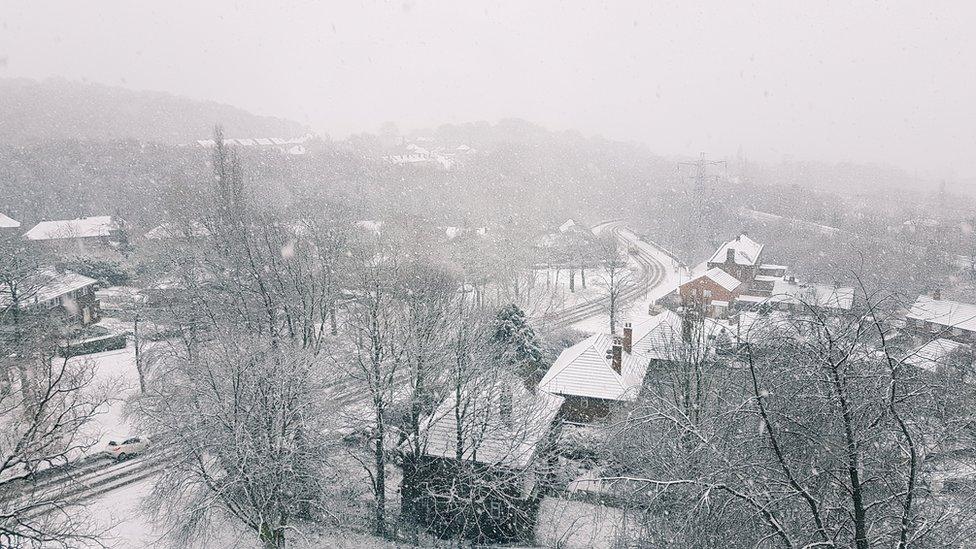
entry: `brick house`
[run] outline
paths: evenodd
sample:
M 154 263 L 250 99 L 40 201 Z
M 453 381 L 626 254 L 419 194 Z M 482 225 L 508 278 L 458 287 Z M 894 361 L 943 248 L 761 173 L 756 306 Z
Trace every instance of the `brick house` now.
M 755 242 L 743 233 L 724 243 L 707 262 L 707 269 L 719 268 L 738 280 L 744 282 L 749 283 L 759 275 L 763 250 L 764 246 Z
M 680 285 L 678 289 L 681 304 L 686 307 L 693 307 L 701 311 L 706 316 L 712 318 L 724 318 L 728 316 L 730 305 L 748 288 L 748 284 L 739 280 L 723 269 L 718 267 L 713 267 L 704 273 Z

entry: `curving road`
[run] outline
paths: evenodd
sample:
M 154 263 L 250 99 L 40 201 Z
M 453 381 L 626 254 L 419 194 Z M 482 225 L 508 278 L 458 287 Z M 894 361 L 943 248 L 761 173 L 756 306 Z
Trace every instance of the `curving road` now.
M 593 227 L 594 233 L 598 234 L 608 230 L 622 245 L 624 249 L 633 249 L 637 252 L 631 255 L 636 261 L 640 269 L 640 276 L 629 284 L 621 293 L 619 307 L 622 309 L 642 296 L 645 292 L 655 288 L 665 281 L 667 269 L 649 250 L 653 245 L 642 241 L 624 226 L 622 221 L 607 221 Z M 545 316 L 544 320 L 562 328 L 607 312 L 606 297 L 599 297 Z

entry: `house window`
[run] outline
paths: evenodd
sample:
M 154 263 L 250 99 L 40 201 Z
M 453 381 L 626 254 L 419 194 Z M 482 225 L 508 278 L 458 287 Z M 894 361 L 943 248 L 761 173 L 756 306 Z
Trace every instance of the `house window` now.
M 501 502 L 495 499 L 489 500 L 489 514 L 493 517 L 500 518 L 502 517 L 503 509 Z

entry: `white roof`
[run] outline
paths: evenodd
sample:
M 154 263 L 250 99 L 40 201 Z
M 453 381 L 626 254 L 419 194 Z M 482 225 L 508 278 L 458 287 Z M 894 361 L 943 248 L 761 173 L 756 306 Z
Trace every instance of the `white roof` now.
M 718 267 L 714 267 L 702 274 L 688 281 L 685 284 L 691 283 L 701 278 L 708 278 L 715 282 L 725 289 L 731 292 L 740 286 L 742 283 L 730 274 Z
M 111 231 L 118 229 L 117 224 L 113 222 L 111 216 L 95 216 L 70 220 L 46 221 L 39 223 L 26 233 L 24 237 L 33 241 L 75 238 L 103 237 L 111 235 Z
M 780 311 L 772 311 L 768 313 L 762 313 L 751 311 L 743 311 L 738 314 L 738 324 L 732 328 L 737 332 L 740 340 L 747 343 L 762 343 L 785 337 L 790 338 L 798 335 L 796 324 L 787 313 Z
M 851 287 L 836 287 L 832 285 L 820 284 L 802 284 L 781 279 L 777 279 L 774 283 L 772 295 L 766 300 L 771 303 L 805 303 L 823 308 L 849 310 L 853 307 L 855 289 Z
M 21 302 L 22 308 L 32 304 L 49 302 L 74 291 L 96 284 L 97 280 L 88 277 L 71 271 L 58 272 L 53 269 L 45 269 L 35 276 L 31 285 L 35 288 L 27 295 L 25 300 Z M 9 292 L 0 289 L 0 308 L 5 308 L 11 304 L 11 300 Z
M 959 328 L 964 330 L 976 332 L 976 305 L 946 300 L 937 300 L 924 295 L 918 297 L 906 318 L 919 320 L 953 328 Z
M 561 225 L 558 228 L 560 232 L 565 232 L 576 226 L 576 222 L 572 219 L 569 219 L 566 221 Z
M 682 321 L 680 315 L 668 310 L 632 324 L 632 344 L 631 353 L 623 352 L 621 374 L 614 372 L 608 352 L 612 347 L 612 337 L 606 334 L 595 334 L 563 351 L 540 382 L 539 388 L 556 394 L 625 401 L 634 400 L 642 387 L 650 360 L 665 360 L 674 356 L 678 346 L 682 345 Z M 706 319 L 706 329 L 711 334 L 717 334 L 724 326 L 711 319 Z
M 464 402 L 466 418 L 462 420 L 463 458 L 481 463 L 496 465 L 500 464 L 522 468 L 529 465 L 539 443 L 547 434 L 563 402 L 563 398 L 540 390 L 538 394 L 531 394 L 518 380 L 511 380 L 512 402 L 511 419 L 507 421 L 501 417 L 500 408 L 501 387 L 475 387 L 476 394 L 468 393 Z M 455 459 L 458 433 L 455 400 L 452 396 L 441 404 L 427 421 L 425 453 L 431 456 Z
M 539 383 L 539 389 L 556 394 L 578 396 L 614 400 L 634 400 L 638 387 L 628 386 L 621 375 L 613 370 L 611 360 L 607 358 L 607 351 L 612 347 L 612 338 L 605 334 L 595 334 L 563 351 Z
M 953 353 L 961 349 L 969 351 L 971 346 L 943 338 L 939 338 L 928 342 L 908 355 L 904 360 L 905 363 L 928 371 L 933 372 L 937 370 L 939 366 L 943 365 L 948 357 Z
M 167 240 L 171 239 L 203 237 L 210 236 L 210 231 L 200 222 L 194 221 L 185 225 L 177 223 L 164 223 L 155 227 L 145 234 L 145 238 L 151 240 Z
M 20 227 L 21 223 L 7 216 L 0 212 L 0 228 L 15 228 Z
M 741 265 L 756 265 L 764 245 L 757 243 L 743 233 L 734 239 L 724 243 L 715 253 L 709 261 L 712 263 L 723 263 L 727 260 L 728 249 L 734 249 L 734 255 L 735 263 Z

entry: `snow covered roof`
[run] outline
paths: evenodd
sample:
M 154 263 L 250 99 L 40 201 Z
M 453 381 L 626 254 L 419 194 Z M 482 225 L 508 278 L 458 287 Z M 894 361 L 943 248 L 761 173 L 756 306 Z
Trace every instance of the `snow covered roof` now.
M 558 230 L 561 232 L 565 232 L 575 227 L 577 224 L 573 219 L 569 219 L 559 226 Z
M 743 283 L 730 274 L 718 267 L 714 267 L 685 283 L 685 284 L 689 284 L 701 278 L 708 278 L 715 282 L 728 291 L 733 291 Z
M 905 318 L 928 322 L 951 328 L 957 328 L 969 331 L 976 332 L 976 305 L 946 300 L 938 300 L 923 295 L 918 297 Z
M 550 368 L 539 384 L 539 389 L 556 394 L 598 398 L 609 400 L 633 400 L 636 396 L 636 388 L 625 384 L 624 378 L 613 369 L 611 359 L 607 358 L 607 351 L 612 347 L 612 338 L 605 334 L 595 334 L 564 350 Z
M 361 229 L 378 234 L 380 233 L 383 225 L 383 221 L 369 220 L 360 220 L 355 222 L 355 226 Z
M 837 287 L 830 285 L 813 283 L 809 284 L 803 284 L 778 278 L 774 283 L 772 293 L 767 301 L 771 303 L 804 303 L 818 307 L 832 309 L 850 310 L 853 306 L 855 289 L 851 287 Z
M 58 272 L 53 269 L 45 269 L 37 274 L 33 279 L 33 283 L 28 285 L 35 287 L 21 304 L 23 308 L 33 304 L 49 302 L 77 290 L 97 284 L 97 280 L 88 277 L 71 271 Z M 0 290 L 0 309 L 5 308 L 11 304 L 11 298 L 9 292 Z
M 751 311 L 743 311 L 738 314 L 738 324 L 733 328 L 737 333 L 740 340 L 747 343 L 761 343 L 785 336 L 792 337 L 798 335 L 795 322 L 793 322 L 788 314 L 782 311 L 772 311 L 768 313 L 762 313 Z
M 539 388 L 556 394 L 626 401 L 635 399 L 643 384 L 650 360 L 665 360 L 674 356 L 677 347 L 682 344 L 682 321 L 680 316 L 672 311 L 666 311 L 633 323 L 631 353 L 623 352 L 621 374 L 614 371 L 608 352 L 612 347 L 612 337 L 607 334 L 595 334 L 563 351 L 540 382 Z M 719 333 L 725 327 L 713 319 L 706 319 L 706 329 L 710 335 Z
M 713 263 L 724 263 L 728 256 L 728 249 L 734 250 L 734 259 L 736 264 L 751 266 L 756 265 L 759 259 L 763 246 L 757 243 L 744 234 L 738 236 L 734 239 L 724 243 L 715 253 L 708 262 Z
M 947 339 L 939 338 L 928 342 L 916 350 L 904 359 L 905 363 L 931 372 L 935 372 L 939 366 L 943 365 L 948 357 L 952 354 L 960 350 L 971 351 L 971 346 Z
M 481 463 L 522 468 L 528 466 L 534 455 L 539 442 L 546 436 L 563 402 L 563 398 L 543 391 L 532 395 L 518 380 L 511 380 L 507 385 L 512 395 L 510 419 L 502 418 L 500 401 L 503 387 L 489 387 L 486 392 L 484 385 L 474 388 L 479 394 L 467 393 L 466 402 L 462 402 L 466 419 L 462 419 L 461 428 L 464 449 L 463 458 Z M 442 403 L 427 421 L 427 437 L 425 451 L 427 455 L 452 459 L 456 458 L 458 428 L 455 400 L 453 396 Z
M 200 222 L 193 221 L 185 225 L 177 223 L 164 223 L 155 227 L 145 234 L 145 238 L 151 240 L 165 240 L 181 238 L 190 238 L 210 236 L 210 231 Z
M 80 238 L 103 237 L 110 236 L 111 232 L 118 229 L 118 225 L 112 220 L 111 216 L 94 216 L 70 220 L 46 221 L 37 224 L 23 236 L 28 239 L 35 241 L 61 239 Z
M 20 227 L 21 223 L 7 216 L 0 212 L 0 228 L 15 228 Z

